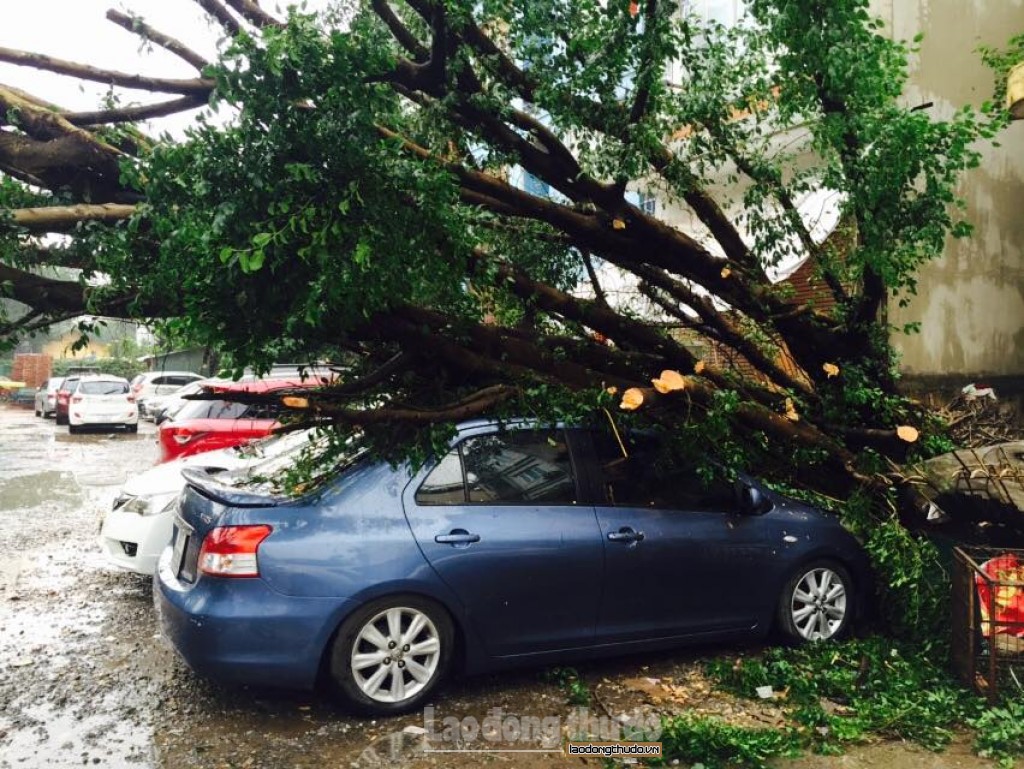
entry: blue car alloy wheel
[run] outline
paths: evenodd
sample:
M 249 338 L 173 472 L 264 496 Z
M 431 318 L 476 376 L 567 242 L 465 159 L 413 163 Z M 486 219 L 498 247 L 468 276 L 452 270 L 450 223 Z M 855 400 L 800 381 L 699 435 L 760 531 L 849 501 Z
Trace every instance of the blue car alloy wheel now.
M 365 714 L 398 714 L 412 710 L 425 700 L 444 678 L 451 664 L 454 636 L 452 622 L 446 610 L 432 601 L 416 596 L 392 596 L 366 604 L 343 623 L 334 642 L 330 662 L 330 673 L 337 694 L 352 709 Z
M 780 601 L 778 621 L 780 629 L 790 642 L 799 643 L 838 639 L 848 630 L 853 612 L 854 601 L 852 581 L 846 569 L 837 563 L 825 560 L 805 565 L 787 583 Z

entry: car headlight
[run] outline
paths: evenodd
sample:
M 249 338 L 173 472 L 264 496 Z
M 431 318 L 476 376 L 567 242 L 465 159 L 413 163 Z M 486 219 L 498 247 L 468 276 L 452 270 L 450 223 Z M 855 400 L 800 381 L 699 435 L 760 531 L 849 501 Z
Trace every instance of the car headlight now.
M 169 511 L 174 505 L 179 495 L 178 491 L 150 496 L 138 496 L 131 499 L 120 508 L 121 511 L 135 513 L 143 516 L 160 514 Z

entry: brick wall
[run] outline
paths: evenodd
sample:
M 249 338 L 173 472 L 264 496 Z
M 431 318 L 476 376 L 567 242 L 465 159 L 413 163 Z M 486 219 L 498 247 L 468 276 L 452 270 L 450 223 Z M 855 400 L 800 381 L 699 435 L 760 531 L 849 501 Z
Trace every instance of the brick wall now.
M 27 387 L 37 388 L 46 382 L 51 375 L 52 367 L 52 356 L 44 354 L 16 354 L 14 358 L 11 376 L 12 380 L 25 382 Z

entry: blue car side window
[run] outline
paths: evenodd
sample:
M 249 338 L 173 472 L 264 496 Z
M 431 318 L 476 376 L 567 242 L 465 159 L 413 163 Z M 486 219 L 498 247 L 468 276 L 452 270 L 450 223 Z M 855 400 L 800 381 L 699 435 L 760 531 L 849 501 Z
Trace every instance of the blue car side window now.
M 421 485 L 416 494 L 416 503 L 420 505 L 444 505 L 463 504 L 467 501 L 464 478 L 459 448 L 457 447 L 449 452 L 428 475 Z
M 461 444 L 470 503 L 519 504 L 532 503 L 555 504 L 574 504 L 576 500 L 576 485 L 564 433 L 552 430 L 518 430 L 509 432 L 470 438 Z
M 577 499 L 576 484 L 564 432 L 556 430 L 517 430 L 508 432 L 469 438 L 451 450 L 427 476 L 415 494 L 418 505 L 457 505 L 469 503 L 510 504 L 575 504 Z
M 599 433 L 594 435 L 598 461 L 602 474 L 604 503 L 620 507 L 639 507 L 688 511 L 726 512 L 738 509 L 733 485 L 723 478 L 704 478 L 691 468 L 669 464 L 663 456 L 657 443 L 646 437 L 634 436 L 628 439 L 628 455 L 624 456 L 620 447 L 609 435 Z

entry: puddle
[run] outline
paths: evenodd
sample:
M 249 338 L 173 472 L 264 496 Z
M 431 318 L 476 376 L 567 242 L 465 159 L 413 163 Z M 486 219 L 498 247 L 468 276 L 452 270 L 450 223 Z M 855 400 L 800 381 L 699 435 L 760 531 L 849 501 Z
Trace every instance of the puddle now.
M 35 768 L 45 766 L 49 769 L 61 769 L 86 765 L 114 767 L 135 766 L 142 768 L 154 766 L 149 730 L 104 714 L 104 703 L 97 702 L 94 713 L 73 713 L 42 704 L 25 709 L 19 721 L 19 729 L 9 731 L 11 735 L 3 749 L 2 766 Z
M 24 474 L 6 478 L 0 478 L 0 513 L 5 514 L 13 513 L 38 514 L 37 508 L 51 502 L 72 503 L 83 496 L 73 473 L 50 470 L 31 474 Z

